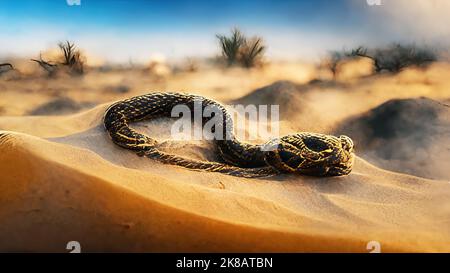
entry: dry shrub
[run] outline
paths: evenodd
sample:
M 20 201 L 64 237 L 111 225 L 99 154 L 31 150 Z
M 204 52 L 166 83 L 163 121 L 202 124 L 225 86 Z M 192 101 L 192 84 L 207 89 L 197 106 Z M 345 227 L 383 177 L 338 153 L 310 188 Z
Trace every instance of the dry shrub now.
M 240 30 L 236 28 L 234 28 L 231 33 L 231 36 L 220 35 L 216 35 L 219 41 L 222 54 L 226 61 L 229 66 L 233 65 L 237 63 L 238 63 L 239 55 L 240 50 L 244 43 L 246 38 L 244 36 Z
M 83 74 L 84 72 L 84 58 L 81 53 L 76 47 L 75 44 L 68 41 L 64 42 L 66 43 L 59 43 L 58 45 L 60 49 L 63 54 L 63 61 L 62 65 L 64 65 L 68 67 L 72 73 L 79 74 Z
M 380 73 L 378 72 L 386 71 L 396 73 L 407 67 L 413 66 L 422 67 L 428 65 L 429 63 L 437 61 L 437 55 L 433 50 L 423 47 L 419 47 L 413 44 L 407 45 L 396 43 L 384 48 L 379 48 L 372 50 L 363 47 L 359 47 L 353 50 L 350 54 L 352 56 L 359 56 L 368 58 L 373 60 L 375 72 Z
M 219 41 L 222 56 L 225 60 L 228 66 L 236 65 L 240 65 L 244 67 L 249 68 L 253 67 L 262 63 L 262 59 L 266 48 L 261 37 L 247 38 L 239 29 L 235 28 L 231 32 L 231 36 L 220 35 L 216 35 Z
M 32 59 L 32 61 L 36 62 L 47 72 L 49 76 L 55 76 L 58 72 L 62 71 L 66 71 L 72 75 L 80 75 L 84 74 L 84 68 L 85 58 L 79 49 L 78 50 L 74 43 L 68 41 L 57 44 L 60 50 L 61 56 L 60 61 L 48 61 L 43 59 L 41 54 L 39 59 Z
M 262 63 L 262 59 L 265 49 L 262 39 L 258 37 L 254 37 L 254 38 L 245 41 L 244 45 L 241 47 L 240 54 L 240 59 L 241 63 L 243 66 L 248 68 L 253 67 Z
M 333 78 L 334 79 L 336 79 L 339 72 L 340 65 L 343 60 L 346 59 L 346 55 L 342 52 L 336 51 L 331 51 L 326 58 L 322 61 L 322 65 L 327 68 L 332 72 Z

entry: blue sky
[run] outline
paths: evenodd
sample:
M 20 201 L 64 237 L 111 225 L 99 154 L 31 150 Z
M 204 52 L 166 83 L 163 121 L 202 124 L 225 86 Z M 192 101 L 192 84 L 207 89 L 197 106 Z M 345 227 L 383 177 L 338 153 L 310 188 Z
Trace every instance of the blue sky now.
M 345 0 L 317 0 L 313 1 L 291 0 L 227 0 L 223 1 L 213 0 L 182 1 L 177 0 L 81 0 L 81 6 L 71 6 L 67 4 L 67 0 L 1 0 L 0 5 L 0 17 L 5 18 L 14 25 L 19 24 L 24 21 L 52 24 L 57 24 L 71 28 L 82 27 L 109 28 L 147 30 L 158 29 L 169 30 L 174 28 L 187 29 L 237 24 L 267 26 L 273 27 L 278 26 L 284 27 L 307 26 L 332 26 L 336 18 L 340 18 L 340 24 L 345 24 L 351 21 L 356 14 L 349 16 L 349 2 Z
M 264 37 L 269 46 L 269 55 L 281 58 L 297 58 L 315 56 L 327 50 L 353 46 L 362 43 L 372 44 L 410 38 L 431 39 L 429 33 L 416 33 L 407 19 L 412 13 L 420 23 L 420 17 L 430 17 L 430 11 L 423 15 L 421 4 L 416 9 L 410 0 L 384 0 L 383 6 L 369 6 L 365 0 L 208 0 L 193 0 L 189 1 L 169 0 L 81 0 L 81 6 L 69 6 L 66 0 L 0 0 L 0 54 L 30 55 L 37 50 L 44 50 L 60 40 L 68 39 L 77 41 L 80 46 L 96 54 L 115 61 L 122 61 L 130 59 L 144 59 L 155 53 L 162 54 L 170 58 L 182 57 L 187 55 L 202 56 L 217 54 L 215 34 L 226 32 L 233 26 L 238 26 L 250 35 L 257 34 Z M 429 2 L 443 2 L 446 0 L 430 0 Z M 443 9 L 439 4 L 434 9 Z

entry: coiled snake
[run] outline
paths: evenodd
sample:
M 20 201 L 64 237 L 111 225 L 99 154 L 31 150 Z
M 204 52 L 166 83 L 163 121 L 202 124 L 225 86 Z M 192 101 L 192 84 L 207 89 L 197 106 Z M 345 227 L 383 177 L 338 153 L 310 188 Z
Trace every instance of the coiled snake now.
M 346 136 L 337 137 L 328 135 L 305 132 L 294 134 L 271 140 L 264 144 L 256 145 L 240 142 L 233 133 L 233 120 L 223 105 L 215 101 L 200 96 L 180 93 L 150 93 L 114 103 L 106 111 L 104 117 L 104 125 L 114 143 L 122 147 L 135 151 L 138 155 L 148 157 L 159 161 L 163 163 L 181 166 L 190 169 L 224 173 L 231 175 L 245 177 L 261 177 L 274 175 L 280 173 L 293 173 L 316 176 L 336 176 L 349 174 L 352 169 L 354 157 L 352 140 Z M 200 105 L 203 111 L 206 107 L 212 107 L 221 114 L 221 128 L 215 128 L 215 130 L 221 129 L 220 137 L 214 140 L 219 154 L 225 163 L 194 160 L 163 152 L 159 149 L 156 140 L 129 127 L 128 123 L 161 117 L 170 117 L 172 109 L 177 105 L 186 105 L 190 110 L 194 110 L 195 105 Z M 209 121 L 213 117 L 203 118 L 203 123 Z

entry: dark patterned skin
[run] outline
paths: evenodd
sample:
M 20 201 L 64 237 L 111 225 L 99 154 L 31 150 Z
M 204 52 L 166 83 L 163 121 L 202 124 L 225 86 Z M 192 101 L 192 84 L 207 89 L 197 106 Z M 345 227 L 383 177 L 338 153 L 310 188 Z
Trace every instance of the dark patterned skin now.
M 336 176 L 349 174 L 352 169 L 354 157 L 352 140 L 346 136 L 337 137 L 328 135 L 303 132 L 271 140 L 265 144 L 255 145 L 241 142 L 234 136 L 232 117 L 220 103 L 200 96 L 180 93 L 151 93 L 117 102 L 107 109 L 104 116 L 104 125 L 114 143 L 122 147 L 135 151 L 140 154 L 167 164 L 172 164 L 191 169 L 216 172 L 245 177 L 259 177 L 268 176 L 280 173 L 293 173 L 316 176 Z M 193 114 L 195 106 L 201 107 L 202 113 L 206 108 L 213 109 L 220 121 L 220 128 L 213 128 L 221 132 L 215 142 L 219 155 L 226 163 L 193 160 L 162 152 L 158 148 L 157 141 L 144 134 L 137 132 L 128 126 L 132 122 L 146 120 L 161 117 L 171 117 L 172 108 L 177 105 L 186 105 Z M 203 124 L 212 119 L 210 117 L 202 119 Z M 273 149 L 266 149 L 269 145 Z

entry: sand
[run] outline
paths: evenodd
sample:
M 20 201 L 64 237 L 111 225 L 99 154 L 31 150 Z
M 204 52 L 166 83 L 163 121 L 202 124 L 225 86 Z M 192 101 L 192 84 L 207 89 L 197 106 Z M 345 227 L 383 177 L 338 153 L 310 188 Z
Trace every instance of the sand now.
M 69 241 L 79 241 L 83 252 L 179 252 L 183 251 L 206 252 L 369 252 L 366 248 L 368 241 L 379 241 L 382 252 L 450 252 L 450 184 L 448 179 L 431 179 L 382 169 L 358 155 L 353 173 L 344 177 L 318 178 L 290 175 L 283 175 L 261 179 L 247 179 L 218 174 L 193 171 L 174 166 L 164 165 L 115 146 L 106 135 L 102 126 L 102 116 L 107 106 L 115 99 L 113 95 L 107 102 L 75 114 L 58 116 L 0 116 L 0 251 L 67 252 L 66 245 Z M 295 105 L 288 107 L 289 111 L 281 120 L 282 134 L 302 130 L 331 132 L 351 116 L 360 115 L 384 102 L 393 98 L 416 97 L 428 94 L 431 98 L 440 100 L 450 97 L 433 72 L 433 67 L 426 71 L 437 84 L 424 83 L 412 88 L 405 75 L 371 77 L 339 84 L 322 83 L 310 85 L 300 81 L 283 96 L 297 96 L 294 101 L 298 108 L 303 105 L 308 112 L 295 111 Z M 241 91 L 231 88 L 234 92 L 197 92 L 217 99 L 225 103 L 247 99 L 252 90 Z M 162 129 L 167 127 L 166 121 L 162 120 L 141 128 L 161 138 L 167 138 Z M 183 146 L 186 153 L 208 159 L 211 155 L 209 148 Z M 350 109 L 344 102 L 350 99 L 361 102 Z M 395 94 L 382 91 L 393 86 L 399 90 Z M 264 95 L 258 95 L 252 99 L 264 100 Z M 360 100 L 371 93 L 371 100 Z M 28 111 L 24 106 L 20 111 L 24 113 Z M 334 101 L 321 99 L 334 97 Z M 169 86 L 181 83 L 168 82 Z

